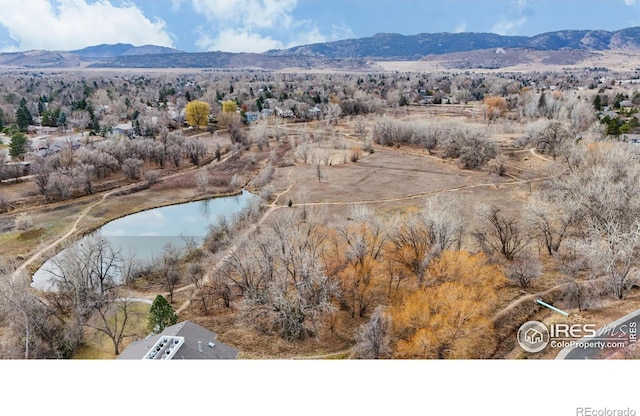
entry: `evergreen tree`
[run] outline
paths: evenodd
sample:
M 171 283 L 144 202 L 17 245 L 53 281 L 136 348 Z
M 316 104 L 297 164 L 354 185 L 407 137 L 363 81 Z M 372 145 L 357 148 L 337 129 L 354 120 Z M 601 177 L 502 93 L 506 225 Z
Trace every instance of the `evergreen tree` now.
M 544 92 L 543 91 L 539 98 L 538 105 L 538 112 L 540 116 L 545 116 L 546 114 L 546 97 Z
M 63 131 L 66 131 L 67 117 L 65 112 L 60 111 L 58 108 L 59 114 L 56 122 L 58 126 L 63 128 Z
M 22 160 L 27 150 L 27 138 L 22 132 L 17 132 L 12 135 L 10 143 L 9 154 L 14 160 L 19 159 L 17 160 Z
M 167 327 L 177 323 L 178 317 L 169 302 L 161 295 L 157 295 L 150 309 L 148 330 L 156 334 L 162 332 Z
M 27 107 L 26 100 L 23 98 L 20 102 L 19 106 L 16 113 L 16 122 L 21 132 L 26 132 L 29 125 L 33 124 L 32 116 L 30 112 Z
M 600 95 L 596 95 L 593 101 L 593 104 L 596 111 L 600 111 L 602 106 L 601 98 Z

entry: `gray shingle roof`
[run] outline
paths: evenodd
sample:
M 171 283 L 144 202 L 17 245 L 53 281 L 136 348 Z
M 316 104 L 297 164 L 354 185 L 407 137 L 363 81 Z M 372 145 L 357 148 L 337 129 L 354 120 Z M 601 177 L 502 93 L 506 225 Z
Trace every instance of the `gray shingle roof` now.
M 118 357 L 118 359 L 142 359 L 153 345 L 163 336 L 173 336 L 184 337 L 184 343 L 176 353 L 173 359 L 235 359 L 238 354 L 237 350 L 222 343 L 216 340 L 217 334 L 188 320 L 166 328 L 162 333 L 150 336 L 145 339 L 132 342 Z

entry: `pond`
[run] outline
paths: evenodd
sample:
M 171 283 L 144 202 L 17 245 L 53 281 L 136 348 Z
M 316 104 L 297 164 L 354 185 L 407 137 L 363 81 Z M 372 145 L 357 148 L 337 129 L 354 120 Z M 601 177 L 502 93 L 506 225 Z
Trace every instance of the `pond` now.
M 89 236 L 84 237 L 74 244 L 74 248 L 82 245 L 97 235 L 104 237 L 121 259 L 129 257 L 148 262 L 161 255 L 164 249 L 168 244 L 177 249 L 184 248 L 190 240 L 200 246 L 209 230 L 209 226 L 216 223 L 221 217 L 229 217 L 240 212 L 259 197 L 243 190 L 241 194 L 235 196 L 223 197 L 157 208 L 132 214 L 107 223 Z M 61 270 L 57 265 L 66 254 L 67 250 L 63 250 L 40 267 L 32 277 L 32 287 L 42 290 L 54 290 L 55 275 Z

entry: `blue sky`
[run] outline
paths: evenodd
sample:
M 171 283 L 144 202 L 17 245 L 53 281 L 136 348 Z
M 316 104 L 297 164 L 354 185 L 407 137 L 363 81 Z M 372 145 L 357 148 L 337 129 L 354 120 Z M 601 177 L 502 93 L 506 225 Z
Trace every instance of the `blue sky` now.
M 304 44 L 367 36 L 382 32 L 407 34 L 446 32 L 488 32 L 511 35 L 532 35 L 561 29 L 594 29 L 613 30 L 640 25 L 640 0 L 3 0 L 0 12 L 0 51 L 41 49 L 54 50 L 71 50 L 103 43 L 153 44 L 173 47 L 186 51 L 204 51 L 259 52 Z

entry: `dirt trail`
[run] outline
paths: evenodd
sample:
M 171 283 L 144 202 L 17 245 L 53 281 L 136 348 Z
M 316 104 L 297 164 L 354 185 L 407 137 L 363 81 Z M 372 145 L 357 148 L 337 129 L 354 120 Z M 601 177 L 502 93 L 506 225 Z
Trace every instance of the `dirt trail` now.
M 541 292 L 530 294 L 525 295 L 511 302 L 511 303 L 494 315 L 493 320 L 495 322 L 499 320 L 503 315 L 507 314 L 511 311 L 519 306 L 525 302 L 530 301 L 535 302 L 535 300 L 540 298 L 567 285 L 567 283 L 562 283 Z
M 42 255 L 48 251 L 53 249 L 64 241 L 76 232 L 79 222 L 86 217 L 86 216 L 92 209 L 101 204 L 106 200 L 106 198 L 115 193 L 122 191 L 123 187 L 118 189 L 112 190 L 104 194 L 101 199 L 85 208 L 78 216 L 72 225 L 71 229 L 61 237 L 49 244 L 32 255 L 14 271 L 13 278 L 17 276 Z
M 287 174 L 287 178 L 292 182 L 287 189 L 277 194 L 274 200 L 259 220 L 244 231 L 234 244 L 229 247 L 223 257 L 211 268 L 206 272 L 203 278 L 203 284 L 208 284 L 217 271 L 224 266 L 224 265 L 232 255 L 236 252 L 238 248 L 249 236 L 253 235 L 260 225 L 262 225 L 273 212 L 286 206 L 277 205 L 279 198 L 290 191 L 293 186 L 297 183 L 290 175 L 293 169 L 292 167 Z M 185 310 L 191 304 L 191 298 L 189 298 L 174 311 L 178 314 Z M 194 288 L 195 284 L 189 284 L 178 289 L 174 292 L 180 292 Z
M 547 162 L 554 163 L 555 163 L 554 161 L 543 156 L 535 152 L 535 148 L 530 148 L 529 151 L 535 157 Z

